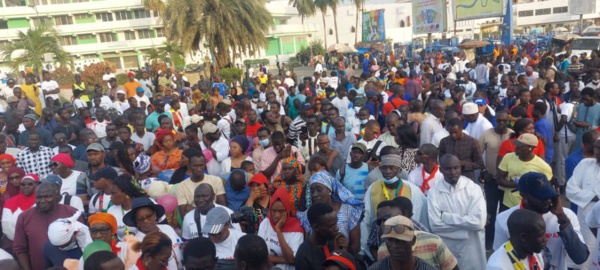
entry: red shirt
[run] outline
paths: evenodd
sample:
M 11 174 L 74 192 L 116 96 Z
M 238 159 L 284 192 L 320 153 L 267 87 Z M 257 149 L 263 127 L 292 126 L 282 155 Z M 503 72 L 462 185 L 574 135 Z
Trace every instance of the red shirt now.
M 499 149 L 498 154 L 499 157 L 504 157 L 506 154 L 515 152 L 516 147 L 514 143 L 515 138 L 511 138 L 513 139 L 509 139 L 502 142 Z M 538 139 L 538 143 L 537 146 L 531 151 L 536 155 L 542 157 L 544 157 L 545 153 L 545 149 L 542 141 Z
M 534 104 L 529 104 L 527 110 L 527 116 L 532 119 L 533 119 L 532 113 L 533 105 Z M 512 114 L 512 110 L 518 106 L 521 106 L 517 104 L 518 105 L 514 105 L 510 110 L 511 116 Z
M 262 127 L 262 124 L 261 124 L 257 122 L 253 125 L 249 122 L 247 122 L 246 127 L 246 135 L 251 137 L 253 138 L 257 137 L 257 133 L 258 129 Z
M 383 115 L 385 116 L 390 113 L 390 112 L 399 108 L 400 106 L 405 105 L 409 106 L 409 102 L 405 101 L 400 98 L 395 98 L 393 99 L 388 101 L 383 107 Z

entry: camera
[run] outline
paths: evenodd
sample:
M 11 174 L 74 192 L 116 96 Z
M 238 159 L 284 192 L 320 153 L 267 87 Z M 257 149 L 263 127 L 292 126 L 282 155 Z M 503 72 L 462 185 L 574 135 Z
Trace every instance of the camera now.
M 255 215 L 254 210 L 252 207 L 248 206 L 242 206 L 239 210 L 231 214 L 231 222 L 234 223 L 245 223 L 245 230 L 246 234 L 256 234 L 257 226 L 254 226 L 257 224 L 258 220 L 257 216 Z

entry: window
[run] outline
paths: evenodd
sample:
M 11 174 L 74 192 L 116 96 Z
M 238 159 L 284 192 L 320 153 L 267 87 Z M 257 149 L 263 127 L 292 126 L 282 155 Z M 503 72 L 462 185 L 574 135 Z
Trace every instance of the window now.
M 151 17 L 150 12 L 142 9 L 138 9 L 140 10 L 134 10 L 133 13 L 133 17 L 136 19 L 148 18 Z
M 21 0 L 6 0 L 5 3 L 6 3 L 6 7 L 14 7 L 23 6 L 27 6 L 26 2 Z
M 75 45 L 77 44 L 75 38 L 71 36 L 61 36 L 59 40 L 62 46 Z
M 525 10 L 523 11 L 519 11 L 518 14 L 519 17 L 526 17 L 533 16 L 533 10 Z
M 116 37 L 114 33 L 99 33 L 98 35 L 100 39 L 100 42 L 103 43 L 117 41 Z
M 91 0 L 70 0 L 72 1 L 72 3 L 84 2 L 88 2 Z
M 80 40 L 86 40 L 95 39 L 95 36 L 91 34 L 82 34 L 84 35 L 79 35 L 78 38 Z
M 405 23 L 404 20 L 401 20 L 399 26 L 401 27 L 399 28 L 404 28 L 405 27 Z
M 137 31 L 138 33 L 139 39 L 145 39 L 152 38 L 154 37 L 154 33 L 153 30 L 147 29 L 143 30 L 139 30 Z
M 66 25 L 73 24 L 73 22 L 72 17 L 68 16 L 56 16 L 58 17 L 54 17 L 55 21 L 55 25 Z
M 69 0 L 50 0 L 50 3 L 53 4 L 66 4 L 70 3 Z
M 536 16 L 545 15 L 550 15 L 551 13 L 551 8 L 547 8 L 543 9 L 537 9 L 535 13 Z
M 45 24 L 53 24 L 53 22 L 52 18 L 44 17 L 40 17 L 36 18 L 31 18 L 33 25 L 38 26 Z
M 133 18 L 132 13 L 128 11 L 117 11 L 119 12 L 115 12 L 115 16 L 117 21 L 122 20 L 129 20 Z
M 567 13 L 568 11 L 568 6 L 564 6 L 562 7 L 557 7 L 553 8 L 553 12 L 554 14 L 561 13 Z
M 130 69 L 139 68 L 138 56 L 124 56 L 122 57 L 123 61 L 124 67 Z
M 106 22 L 113 21 L 113 17 L 111 13 L 107 13 L 107 12 L 105 13 L 97 13 L 96 15 L 96 19 L 97 21 L 101 21 Z
M 91 14 L 87 14 L 88 13 L 84 14 L 76 14 L 72 16 L 76 19 L 74 20 L 89 19 L 93 18 L 93 15 Z
M 135 40 L 136 38 L 135 32 L 133 31 L 126 31 L 124 32 L 125 40 Z
M 156 37 L 165 37 L 164 29 L 163 28 L 160 28 L 156 29 Z

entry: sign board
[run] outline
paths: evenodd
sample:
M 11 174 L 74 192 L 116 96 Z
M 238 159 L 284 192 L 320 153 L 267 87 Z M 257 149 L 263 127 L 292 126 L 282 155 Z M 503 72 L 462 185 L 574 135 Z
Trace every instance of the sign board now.
M 468 20 L 481 18 L 496 17 L 503 17 L 506 6 L 504 2 L 508 0 L 453 0 L 453 5 L 455 17 L 453 18 L 456 20 Z
M 362 14 L 362 42 L 379 42 L 385 40 L 385 31 L 384 8 L 379 10 L 375 10 L 364 12 Z
M 592 14 L 596 12 L 596 0 L 569 0 L 568 5 L 568 9 L 570 14 L 573 15 Z
M 412 0 L 413 20 L 414 20 L 413 27 L 413 34 L 417 35 L 421 34 L 438 33 L 445 31 L 446 27 L 446 0 Z

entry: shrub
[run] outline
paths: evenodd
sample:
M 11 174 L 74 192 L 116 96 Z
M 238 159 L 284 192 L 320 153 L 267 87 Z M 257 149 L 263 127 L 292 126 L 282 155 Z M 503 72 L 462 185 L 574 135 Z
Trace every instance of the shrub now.
M 71 86 L 74 82 L 74 74 L 66 67 L 58 67 L 60 68 L 56 68 L 52 73 L 51 71 L 51 77 L 61 86 Z
M 91 87 L 98 84 L 105 86 L 102 81 L 102 76 L 104 73 L 106 67 L 111 67 L 111 72 L 115 72 L 116 70 L 115 66 L 107 62 L 100 62 L 96 63 L 93 63 L 89 65 L 84 66 L 82 73 L 81 71 L 82 81 Z
M 232 81 L 232 79 L 234 75 L 238 75 L 236 76 L 240 79 L 242 78 L 243 70 L 238 68 L 223 68 L 219 70 L 218 73 L 224 83 L 225 82 L 229 86 Z
M 121 73 L 120 74 L 116 74 L 117 84 L 120 85 L 124 85 L 128 80 L 127 74 Z

